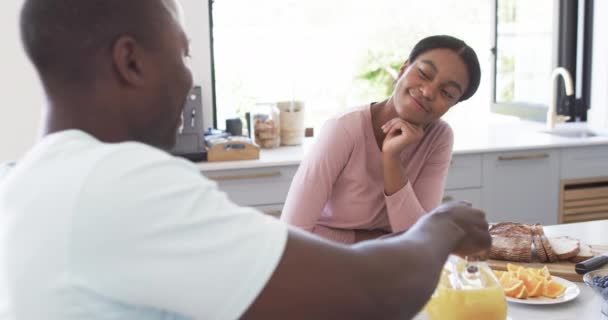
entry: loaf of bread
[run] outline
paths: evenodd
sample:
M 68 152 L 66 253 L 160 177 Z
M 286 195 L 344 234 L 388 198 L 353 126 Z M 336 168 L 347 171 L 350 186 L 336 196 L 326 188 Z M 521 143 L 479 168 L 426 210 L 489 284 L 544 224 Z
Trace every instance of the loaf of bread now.
M 578 261 L 583 261 L 594 256 L 590 247 L 581 245 L 579 240 L 569 237 L 561 237 L 547 238 L 541 224 L 527 224 L 507 222 L 503 222 L 492 225 L 489 231 L 492 237 L 492 246 L 490 252 L 490 258 L 494 259 L 518 262 L 532 262 L 535 256 L 539 262 Z

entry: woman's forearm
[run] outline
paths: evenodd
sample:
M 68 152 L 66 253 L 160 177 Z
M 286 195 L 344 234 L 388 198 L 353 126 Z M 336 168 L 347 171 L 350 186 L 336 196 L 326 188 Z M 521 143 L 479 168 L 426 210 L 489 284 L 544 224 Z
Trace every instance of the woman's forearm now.
M 403 171 L 402 165 L 398 156 L 391 155 L 387 153 L 383 153 L 383 167 L 384 187 L 386 195 L 390 196 L 400 190 L 406 185 L 408 180 Z

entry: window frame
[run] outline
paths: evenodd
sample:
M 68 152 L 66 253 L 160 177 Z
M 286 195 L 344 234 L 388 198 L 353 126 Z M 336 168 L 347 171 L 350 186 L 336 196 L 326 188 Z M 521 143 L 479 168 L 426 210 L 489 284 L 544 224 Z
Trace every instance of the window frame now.
M 554 0 L 553 47 L 552 57 L 553 67 L 562 66 L 569 70 L 573 78 L 575 90 L 575 100 L 573 105 L 566 105 L 565 94 L 562 81 L 558 81 L 557 102 L 557 114 L 570 116 L 570 121 L 586 121 L 591 98 L 591 73 L 594 0 Z M 497 60 L 498 14 L 498 0 L 493 0 L 492 54 L 491 73 L 491 112 L 501 114 L 517 116 L 523 119 L 535 121 L 546 121 L 547 105 L 542 104 L 497 102 L 496 97 Z

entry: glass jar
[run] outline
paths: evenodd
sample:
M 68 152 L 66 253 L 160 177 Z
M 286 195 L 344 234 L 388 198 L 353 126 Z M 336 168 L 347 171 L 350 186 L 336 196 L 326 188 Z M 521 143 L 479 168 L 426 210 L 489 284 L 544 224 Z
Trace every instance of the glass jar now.
M 450 256 L 443 269 L 435 292 L 425 307 L 426 314 L 430 320 L 440 320 L 444 319 L 459 320 L 507 320 L 507 303 L 503 288 L 490 268 L 484 262 L 474 262 L 470 263 L 456 256 Z
M 262 148 L 274 148 L 279 147 L 281 142 L 280 137 L 280 112 L 275 103 L 257 103 L 251 115 L 251 119 L 254 139 L 256 144 Z

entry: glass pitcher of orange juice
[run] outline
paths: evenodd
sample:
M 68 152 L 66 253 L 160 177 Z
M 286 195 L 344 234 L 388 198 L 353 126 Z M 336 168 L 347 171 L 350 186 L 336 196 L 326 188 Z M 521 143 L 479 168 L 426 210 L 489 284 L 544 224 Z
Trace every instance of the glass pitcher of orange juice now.
M 454 320 L 507 320 L 507 303 L 503 289 L 491 269 L 484 262 L 469 262 L 457 256 L 450 256 L 442 271 L 438 285 L 434 293 L 424 309 L 429 320 L 449 319 Z

